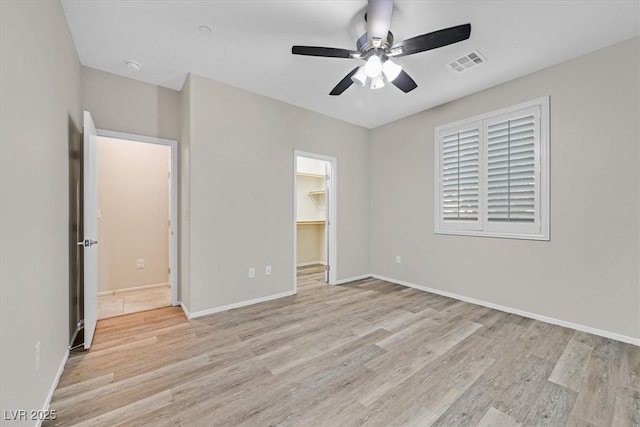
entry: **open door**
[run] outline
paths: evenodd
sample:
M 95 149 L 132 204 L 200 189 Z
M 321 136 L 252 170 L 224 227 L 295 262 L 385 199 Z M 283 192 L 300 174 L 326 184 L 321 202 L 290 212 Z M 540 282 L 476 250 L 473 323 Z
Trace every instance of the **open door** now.
M 83 206 L 84 216 L 83 225 L 84 233 L 83 240 L 77 244 L 84 247 L 84 281 L 83 285 L 84 293 L 84 311 L 83 315 L 84 331 L 84 349 L 90 348 L 97 321 L 98 258 L 97 237 L 98 230 L 97 217 L 98 202 L 97 197 L 97 132 L 90 113 L 85 110 L 84 115 L 83 166 Z

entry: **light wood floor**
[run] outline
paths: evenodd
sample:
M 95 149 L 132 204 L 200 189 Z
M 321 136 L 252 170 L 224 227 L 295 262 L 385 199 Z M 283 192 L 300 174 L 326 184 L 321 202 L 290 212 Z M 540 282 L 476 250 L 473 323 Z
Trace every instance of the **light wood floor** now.
M 634 346 L 372 279 L 341 286 L 323 285 L 321 272 L 310 267 L 300 271 L 298 295 L 188 321 L 179 308 L 166 308 L 99 321 L 91 352 L 71 355 L 51 404 L 59 418 L 44 425 L 105 425 L 282 426 L 403 425 L 426 426 L 638 426 L 640 422 L 640 347 Z
M 171 287 L 169 285 L 158 287 L 145 289 L 118 291 L 112 294 L 98 295 L 98 319 L 101 319 L 153 309 L 170 306 L 171 304 Z

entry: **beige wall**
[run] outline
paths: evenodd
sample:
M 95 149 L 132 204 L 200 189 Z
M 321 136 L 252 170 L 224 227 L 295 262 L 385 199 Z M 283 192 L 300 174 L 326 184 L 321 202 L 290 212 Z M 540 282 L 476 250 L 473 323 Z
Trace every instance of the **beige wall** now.
M 80 66 L 60 2 L 20 2 L 3 0 L 0 4 L 0 140 L 0 394 L 0 411 L 42 409 L 69 343 L 68 305 L 69 292 L 68 259 L 69 248 L 68 231 L 69 177 L 68 154 L 69 119 L 81 130 L 80 101 Z M 41 359 L 39 370 L 35 370 L 35 344 L 40 341 Z M 24 425 L 35 424 L 31 420 Z
M 100 244 L 98 255 L 99 291 L 109 291 L 156 284 L 168 284 L 169 252 L 168 222 L 169 218 L 169 181 L 168 174 L 171 155 L 169 146 L 129 141 L 111 138 L 98 137 L 98 207 L 100 211 L 98 234 Z M 137 259 L 144 259 L 144 269 L 137 268 Z
M 368 130 L 192 74 L 189 82 L 190 134 L 189 208 L 190 228 L 190 296 L 187 307 L 194 312 L 286 292 L 293 290 L 293 202 L 294 149 L 337 157 L 338 238 L 337 271 L 339 280 L 368 273 L 368 182 Z M 247 267 L 256 267 L 256 279 L 247 279 Z M 264 265 L 273 265 L 272 276 L 264 276 Z
M 639 226 L 639 98 L 639 42 L 636 38 L 370 131 L 371 200 L 371 226 L 370 265 L 373 273 L 517 309 L 640 339 Z M 550 94 L 551 242 L 440 235 L 434 235 L 433 201 L 434 127 Z M 395 255 L 402 255 L 402 264 L 395 264 Z
M 96 128 L 122 132 L 177 140 L 180 136 L 181 127 L 180 118 L 180 92 L 135 80 L 87 67 L 82 67 L 82 108 L 91 112 Z
M 313 264 L 326 264 L 325 229 L 324 224 L 303 224 L 299 223 L 297 226 L 297 246 L 296 244 L 297 256 L 296 261 L 298 266 Z
M 308 194 L 312 191 L 320 190 L 325 187 L 325 180 L 324 176 L 318 177 L 313 176 L 297 175 L 297 221 L 324 221 L 326 218 L 326 194 Z

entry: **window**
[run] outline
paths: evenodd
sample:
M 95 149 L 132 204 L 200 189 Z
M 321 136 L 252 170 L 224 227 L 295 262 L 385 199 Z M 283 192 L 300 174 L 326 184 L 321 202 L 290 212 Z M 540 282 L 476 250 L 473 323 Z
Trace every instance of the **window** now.
M 549 240 L 548 159 L 548 148 L 549 98 L 545 97 L 496 112 L 437 127 L 435 131 L 435 233 L 454 234 L 544 240 Z

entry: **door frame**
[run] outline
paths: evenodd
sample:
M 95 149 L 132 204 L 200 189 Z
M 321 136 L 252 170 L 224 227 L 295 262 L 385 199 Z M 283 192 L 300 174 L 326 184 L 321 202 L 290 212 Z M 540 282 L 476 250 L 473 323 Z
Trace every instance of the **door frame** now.
M 295 149 L 293 155 L 293 234 L 293 273 L 294 293 L 297 293 L 297 158 L 302 157 L 314 159 L 328 162 L 330 166 L 330 173 L 328 182 L 329 194 L 328 203 L 329 205 L 327 221 L 329 222 L 329 256 L 326 263 L 329 267 L 329 284 L 335 285 L 337 281 L 337 193 L 337 158 L 321 154 L 304 151 Z
M 101 129 L 97 129 L 98 137 L 103 137 L 126 140 L 137 142 L 169 146 L 171 151 L 171 169 L 170 173 L 171 183 L 170 190 L 171 194 L 170 207 L 170 266 L 169 281 L 171 289 L 171 302 L 172 306 L 178 306 L 178 210 L 178 148 L 176 140 L 153 137 Z

